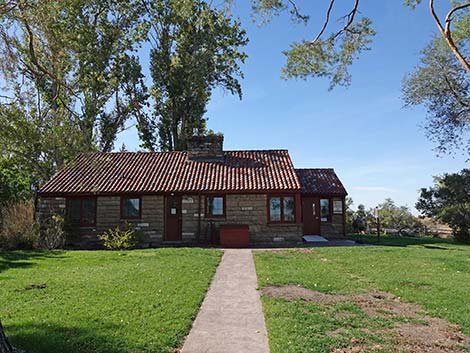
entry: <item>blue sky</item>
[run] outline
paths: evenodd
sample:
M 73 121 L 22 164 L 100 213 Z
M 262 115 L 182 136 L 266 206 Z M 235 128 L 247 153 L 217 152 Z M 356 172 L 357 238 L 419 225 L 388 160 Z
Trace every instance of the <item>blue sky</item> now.
M 437 157 L 421 126 L 427 114 L 423 108 L 404 108 L 401 98 L 401 85 L 404 75 L 410 72 L 417 63 L 420 51 L 437 30 L 424 3 L 413 12 L 404 6 L 400 0 L 386 1 L 363 1 L 361 12 L 372 18 L 377 32 L 371 51 L 363 54 L 351 69 L 353 80 L 349 88 L 337 88 L 329 93 L 327 80 L 317 79 L 284 81 L 279 77 L 286 58 L 282 53 L 292 41 L 311 38 L 316 35 L 324 13 L 314 5 L 322 2 L 299 1 L 300 7 L 313 16 L 309 25 L 294 25 L 286 14 L 261 27 L 252 21 L 251 7 L 247 0 L 239 0 L 233 8 L 234 14 L 239 17 L 247 31 L 250 42 L 246 49 L 249 58 L 242 67 L 246 77 L 242 82 L 244 97 L 240 100 L 220 90 L 215 91 L 207 113 L 209 128 L 225 133 L 224 149 L 288 149 L 296 167 L 334 167 L 357 206 L 360 202 L 372 208 L 389 196 L 399 204 L 413 207 L 418 196 L 418 188 L 432 185 L 432 175 L 458 171 L 470 165 L 462 155 Z M 131 129 L 119 135 L 116 144 L 117 149 L 123 142 L 130 151 L 140 149 L 136 129 Z M 141 53 L 141 61 L 147 71 L 148 51 L 144 48 Z M 339 10 L 332 18 L 338 18 L 347 12 Z

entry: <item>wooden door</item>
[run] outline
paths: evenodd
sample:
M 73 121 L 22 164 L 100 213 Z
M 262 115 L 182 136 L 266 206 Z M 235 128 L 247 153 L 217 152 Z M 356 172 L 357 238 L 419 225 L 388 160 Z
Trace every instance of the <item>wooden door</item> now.
M 320 202 L 319 198 L 309 197 L 302 197 L 302 205 L 303 227 L 303 231 L 304 235 L 321 235 L 320 226 Z
M 178 241 L 182 240 L 181 235 L 180 219 L 181 215 L 181 197 L 177 196 L 167 196 L 166 201 L 165 214 L 166 212 L 165 221 L 165 241 Z

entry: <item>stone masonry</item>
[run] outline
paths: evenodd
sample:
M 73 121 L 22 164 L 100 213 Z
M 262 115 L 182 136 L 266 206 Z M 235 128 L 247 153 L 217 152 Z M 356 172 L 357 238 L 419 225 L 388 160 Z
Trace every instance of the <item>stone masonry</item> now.
M 187 195 L 182 197 L 181 218 L 181 224 L 182 242 L 187 243 L 206 243 L 217 242 L 218 228 L 221 224 L 248 224 L 250 231 L 250 242 L 254 245 L 267 245 L 287 243 L 294 244 L 302 241 L 302 223 L 286 224 L 269 224 L 267 217 L 267 194 L 227 194 L 226 199 L 226 218 L 206 218 L 204 214 L 205 208 L 205 196 L 201 195 L 199 204 L 199 195 Z M 125 222 L 133 224 L 145 234 L 142 247 L 154 247 L 162 244 L 164 237 L 164 196 L 158 195 L 144 195 L 142 199 L 142 218 L 138 220 L 132 220 L 124 221 L 120 219 L 120 196 L 97 196 L 96 227 L 81 227 L 77 229 L 67 229 L 69 247 L 86 248 L 99 248 L 98 235 Z M 49 216 L 54 212 L 65 214 L 66 198 L 42 198 L 40 212 L 40 219 Z

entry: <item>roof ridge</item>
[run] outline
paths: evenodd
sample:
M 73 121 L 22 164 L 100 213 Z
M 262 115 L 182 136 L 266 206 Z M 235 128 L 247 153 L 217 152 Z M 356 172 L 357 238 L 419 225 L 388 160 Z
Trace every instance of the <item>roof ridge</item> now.
M 295 170 L 300 170 L 298 171 L 307 170 L 334 170 L 334 168 L 295 168 Z
M 100 151 L 93 152 L 80 152 L 79 155 L 109 155 L 114 154 L 112 155 L 127 154 L 163 154 L 168 153 L 166 154 L 175 153 L 186 153 L 189 151 L 112 151 L 108 152 Z M 223 152 L 285 152 L 289 152 L 289 149 L 247 149 L 243 150 L 242 148 L 238 150 L 223 150 Z

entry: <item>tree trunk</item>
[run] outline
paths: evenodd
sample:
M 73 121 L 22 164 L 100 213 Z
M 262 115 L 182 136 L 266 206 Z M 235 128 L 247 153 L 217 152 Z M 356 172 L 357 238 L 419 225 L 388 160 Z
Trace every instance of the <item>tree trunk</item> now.
M 11 346 L 7 340 L 5 335 L 3 329 L 1 322 L 0 323 L 0 353 L 12 353 L 13 351 L 12 347 Z

